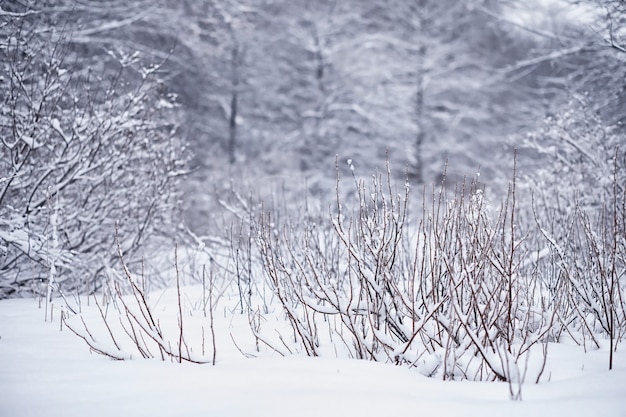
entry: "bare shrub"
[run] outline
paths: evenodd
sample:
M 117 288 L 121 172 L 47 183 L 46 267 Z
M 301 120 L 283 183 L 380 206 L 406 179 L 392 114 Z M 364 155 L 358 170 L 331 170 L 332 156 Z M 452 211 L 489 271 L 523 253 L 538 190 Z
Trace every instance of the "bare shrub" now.
M 608 365 L 611 370 L 613 366 L 613 353 L 626 332 L 626 303 L 623 295 L 626 290 L 626 210 L 625 195 L 618 183 L 618 150 L 615 151 L 613 185 L 610 200 L 602 202 L 602 206 L 595 209 L 576 203 L 573 212 L 559 221 L 565 227 L 550 230 L 539 221 L 539 227 L 547 242 L 554 267 L 548 269 L 544 266 L 544 274 L 553 286 L 554 290 L 566 295 L 559 311 L 559 334 L 565 334 L 586 349 L 589 342 L 596 348 L 600 347 L 599 336 L 605 335 L 609 340 L 609 352 Z
M 140 274 L 133 273 L 125 262 L 120 241 L 116 236 L 117 249 L 124 280 L 114 280 L 111 297 L 98 301 L 98 296 L 92 295 L 100 316 L 94 320 L 85 319 L 82 313 L 64 315 L 63 322 L 73 333 L 84 341 L 92 351 L 117 360 L 131 359 L 135 357 L 146 358 L 157 358 L 161 360 L 170 360 L 174 362 L 211 363 L 215 366 L 217 353 L 214 325 L 214 313 L 219 296 L 212 272 L 208 282 L 203 282 L 204 287 L 202 303 L 205 318 L 208 306 L 209 326 L 212 350 L 209 356 L 206 347 L 206 336 L 203 326 L 201 333 L 201 347 L 194 349 L 186 340 L 185 311 L 181 294 L 181 280 L 178 259 L 178 249 L 175 250 L 176 302 L 176 323 L 165 328 L 149 300 L 149 294 L 146 288 L 147 279 L 144 274 L 143 263 Z M 104 334 L 108 335 L 108 340 L 102 340 L 99 336 Z
M 340 199 L 329 216 L 332 228 L 305 221 L 300 224 L 274 225 L 270 214 L 265 214 L 260 220 L 257 242 L 268 280 L 293 330 L 293 341 L 308 355 L 317 356 L 323 351 L 322 335 L 328 334 L 336 350 L 342 350 L 352 357 L 407 365 L 431 376 L 437 375 L 445 379 L 500 380 L 521 383 L 526 376 L 526 365 L 531 348 L 545 344 L 553 321 L 552 305 L 541 303 L 542 288 L 537 276 L 522 262 L 528 254 L 522 237 L 516 229 L 515 184 L 511 186 L 509 196 L 498 211 L 490 212 L 484 202 L 482 190 L 474 190 L 471 184 L 458 190 L 450 201 L 442 188 L 433 192 L 432 206 L 427 209 L 425 204 L 415 225 L 409 221 L 409 187 L 406 183 L 399 193 L 394 189 L 388 172 L 374 176 L 369 187 L 364 181 L 356 180 L 357 204 L 354 212 L 348 216 Z M 543 366 L 532 370 L 534 379 L 539 380 Z M 538 352 L 545 360 L 545 349 Z
M 0 298 L 32 290 L 41 294 L 50 294 L 45 284 L 54 283 L 54 288 L 85 293 L 101 287 L 105 269 L 117 263 L 113 235 L 116 221 L 124 240 L 121 244 L 129 262 L 138 262 L 142 245 L 163 232 L 176 230 L 177 224 L 173 223 L 180 196 L 178 182 L 183 170 L 184 143 L 177 137 L 175 104 L 160 88 L 162 62 L 149 62 L 140 59 L 139 55 L 123 48 L 114 48 L 98 55 L 92 48 L 81 49 L 74 42 L 76 16 L 61 6 L 36 10 L 15 4 L 16 11 L 4 17 L 0 29 L 0 70 L 3 80 L 0 84 L 0 241 Z M 52 242 L 52 229 L 56 229 L 56 241 Z M 54 271 L 55 279 L 50 281 L 50 271 Z

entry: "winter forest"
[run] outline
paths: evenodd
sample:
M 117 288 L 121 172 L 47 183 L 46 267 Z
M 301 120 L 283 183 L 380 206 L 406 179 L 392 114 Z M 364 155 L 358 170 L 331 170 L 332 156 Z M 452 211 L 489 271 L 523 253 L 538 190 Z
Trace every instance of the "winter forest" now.
M 0 367 L 8 366 L 23 346 L 12 342 L 12 331 L 34 344 L 61 343 L 59 351 L 86 353 L 80 369 L 103 369 L 114 360 L 132 367 L 146 358 L 156 374 L 162 362 L 196 364 L 229 380 L 229 367 L 281 358 L 303 372 L 313 366 L 304 360 L 317 357 L 325 365 L 406 382 L 471 397 L 476 381 L 503 391 L 476 408 L 476 414 L 542 415 L 542 408 L 488 408 L 501 399 L 541 398 L 541 387 L 557 384 L 586 363 L 570 383 L 582 392 L 585 379 L 597 377 L 607 388 L 586 403 L 597 412 L 597 400 L 604 397 L 605 416 L 626 414 L 626 356 L 621 352 L 626 334 L 626 2 L 620 0 L 113 0 L 0 0 Z M 26 410 L 8 403 L 0 415 L 34 415 L 49 408 Z M 12 376 L 0 377 L 0 384 L 23 396 Z M 371 362 L 384 364 L 384 368 L 350 368 Z M 555 399 L 547 416 L 564 406 Z M 74 366 L 69 352 L 59 363 Z M 319 413 L 349 416 L 334 408 Z M 218 415 L 246 415 L 233 410 Z M 440 381 L 464 381 L 461 386 Z

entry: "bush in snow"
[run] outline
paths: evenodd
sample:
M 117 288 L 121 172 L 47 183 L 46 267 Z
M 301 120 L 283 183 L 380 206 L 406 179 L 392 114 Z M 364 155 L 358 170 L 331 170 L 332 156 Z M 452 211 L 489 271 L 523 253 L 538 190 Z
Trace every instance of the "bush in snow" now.
M 265 276 L 291 328 L 291 338 L 262 331 L 259 321 L 251 321 L 253 332 L 262 342 L 283 355 L 297 350 L 313 356 L 331 353 L 410 366 L 427 375 L 450 379 L 501 380 L 510 382 L 512 398 L 520 398 L 523 380 L 540 381 L 549 343 L 569 338 L 584 346 L 608 338 L 612 353 L 626 331 L 624 241 L 624 207 L 615 175 L 609 217 L 590 217 L 579 209 L 575 217 L 547 218 L 541 211 L 519 203 L 516 174 L 500 207 L 488 205 L 475 182 L 457 189 L 451 197 L 443 188 L 434 190 L 431 204 L 422 203 L 421 213 L 411 212 L 408 184 L 398 193 L 387 176 L 375 175 L 370 185 L 358 179 L 356 208 L 351 212 L 339 197 L 326 222 L 310 218 L 278 224 L 268 211 L 259 219 L 256 240 Z M 541 225 L 548 221 L 569 224 L 568 244 L 560 244 Z
M 543 259 L 536 262 L 541 275 L 551 294 L 568 294 L 559 311 L 556 338 L 571 337 L 582 345 L 600 346 L 595 334 L 601 333 L 608 334 L 612 353 L 626 330 L 626 306 L 624 296 L 626 289 L 626 149 L 623 143 L 623 126 L 607 124 L 600 114 L 593 110 L 585 96 L 573 96 L 560 112 L 547 118 L 541 129 L 528 135 L 524 144 L 526 151 L 533 152 L 540 166 L 523 177 L 525 187 L 523 191 L 526 209 L 533 211 L 545 251 Z M 608 363 L 612 367 L 612 355 Z
M 83 23 L 72 11 L 72 1 L 67 4 L 38 10 L 17 4 L 2 12 L 5 20 L 0 26 L 0 71 L 2 75 L 0 121 L 0 298 L 31 289 L 38 290 L 43 281 L 54 287 L 83 292 L 99 287 L 107 270 L 116 260 L 113 237 L 117 223 L 123 251 L 131 262 L 143 243 L 158 231 L 171 229 L 172 216 L 177 210 L 176 178 L 181 173 L 183 145 L 176 135 L 176 117 L 170 100 L 159 89 L 159 63 L 143 64 L 138 56 L 119 48 L 103 51 L 96 45 L 77 45 Z
M 547 343 L 555 312 L 555 299 L 541 303 L 543 294 L 540 280 L 526 260 L 530 253 L 517 227 L 514 184 L 500 210 L 488 210 L 481 191 L 473 184 L 458 190 L 449 201 L 444 189 L 434 190 L 431 206 L 423 205 L 421 214 L 415 212 L 413 222 L 409 215 L 409 184 L 397 194 L 387 175 L 374 175 L 371 185 L 357 180 L 358 199 L 355 211 L 348 214 L 340 200 L 330 215 L 331 228 L 305 221 L 300 224 L 274 225 L 268 213 L 260 220 L 257 241 L 266 276 L 293 330 L 293 339 L 307 355 L 317 356 L 326 352 L 327 334 L 335 349 L 355 358 L 389 362 L 416 368 L 426 375 L 450 379 L 497 380 L 520 382 L 526 377 L 525 364 L 532 350 L 538 352 L 539 365 L 526 372 L 536 381 L 541 375 L 545 352 L 541 347 Z M 277 351 L 285 351 L 281 344 L 263 339 Z

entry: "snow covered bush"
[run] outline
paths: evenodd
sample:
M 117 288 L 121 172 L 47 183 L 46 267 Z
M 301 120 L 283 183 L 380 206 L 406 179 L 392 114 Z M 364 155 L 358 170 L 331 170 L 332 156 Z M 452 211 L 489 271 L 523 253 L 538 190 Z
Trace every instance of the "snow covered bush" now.
M 610 209 L 606 204 L 616 193 L 619 200 L 625 191 L 626 177 L 626 144 L 624 144 L 624 128 L 620 125 L 608 125 L 593 108 L 587 97 L 580 95 L 573 95 L 561 109 L 546 118 L 541 128 L 528 134 L 522 142 L 521 149 L 530 154 L 536 163 L 521 175 L 521 185 L 526 189 L 533 189 L 540 200 L 542 192 L 550 195 L 554 202 L 549 204 L 559 209 L 559 214 L 570 215 L 578 206 L 586 211 L 597 213 L 602 209 Z
M 612 353 L 626 331 L 626 307 L 624 296 L 626 289 L 626 147 L 624 143 L 624 129 L 620 124 L 609 125 L 599 113 L 595 112 L 586 96 L 574 96 L 563 106 L 562 110 L 547 118 L 541 129 L 528 135 L 524 144 L 524 152 L 532 152 L 539 165 L 521 177 L 524 206 L 526 211 L 532 210 L 539 232 L 535 234 L 538 247 L 543 247 L 541 259 L 536 259 L 536 266 L 552 296 L 562 294 L 558 317 L 560 325 L 553 329 L 556 338 L 569 337 L 585 347 L 589 344 L 598 348 L 597 334 L 608 336 Z M 611 354 L 608 367 L 613 367 Z
M 176 132 L 176 117 L 172 102 L 160 89 L 159 63 L 147 63 L 123 47 L 103 50 L 97 46 L 78 46 L 74 39 L 83 23 L 71 11 L 72 1 L 65 8 L 60 5 L 40 10 L 16 4 L 5 11 L 0 29 L 0 95 L 2 99 L 0 111 L 0 299 L 27 290 L 46 293 L 40 286 L 44 281 L 56 289 L 83 292 L 92 291 L 100 286 L 105 270 L 116 262 L 114 235 L 117 224 L 124 254 L 132 261 L 142 245 L 155 233 L 172 229 L 173 214 L 177 211 L 177 180 L 182 168 L 184 147 Z
M 98 302 L 98 296 L 94 294 L 93 299 L 98 311 L 97 318 L 85 317 L 84 312 L 74 313 L 62 310 L 62 323 L 73 333 L 84 341 L 92 351 L 115 360 L 127 360 L 136 358 L 168 360 L 174 362 L 211 363 L 215 366 L 217 354 L 213 318 L 217 297 L 214 277 L 212 272 L 207 282 L 203 279 L 203 295 L 200 301 L 205 318 L 209 318 L 206 335 L 202 315 L 200 321 L 201 336 L 196 347 L 193 342 L 188 342 L 187 324 L 193 320 L 189 311 L 183 307 L 184 302 L 181 295 L 181 271 L 178 259 L 178 247 L 174 251 L 174 270 L 176 281 L 173 305 L 177 307 L 175 318 L 159 316 L 148 291 L 148 278 L 142 265 L 140 273 L 132 272 L 124 260 L 119 240 L 115 239 L 122 272 L 122 279 L 113 283 L 112 293 L 103 295 L 103 300 Z M 198 326 L 192 326 L 193 330 L 198 330 Z
M 287 347 L 286 338 L 261 334 L 265 342 L 280 352 L 299 350 L 313 356 L 328 354 L 330 345 L 336 354 L 415 367 L 423 374 L 448 379 L 499 380 L 520 383 L 530 374 L 533 380 L 540 379 L 545 352 L 541 347 L 547 342 L 554 315 L 553 303 L 541 303 L 541 284 L 538 276 L 523 262 L 529 252 L 516 228 L 515 188 L 513 183 L 508 198 L 499 210 L 489 210 L 483 199 L 482 191 L 473 184 L 461 188 L 449 199 L 443 188 L 434 191 L 431 205 L 423 204 L 421 213 L 409 211 L 409 184 L 399 192 L 393 187 L 388 170 L 386 175 L 375 175 L 370 186 L 357 179 L 357 205 L 351 214 L 339 198 L 329 220 L 331 227 L 311 222 L 277 225 L 268 213 L 261 219 L 257 239 L 266 277 L 292 328 L 294 342 Z M 538 352 L 539 360 L 531 369 L 525 369 L 531 351 Z

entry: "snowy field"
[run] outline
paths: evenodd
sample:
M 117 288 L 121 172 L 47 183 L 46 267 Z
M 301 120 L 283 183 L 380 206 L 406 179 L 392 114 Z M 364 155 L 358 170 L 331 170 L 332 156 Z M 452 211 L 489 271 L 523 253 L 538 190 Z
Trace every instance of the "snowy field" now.
M 86 344 L 65 328 L 60 332 L 59 311 L 55 311 L 53 321 L 44 322 L 44 310 L 38 308 L 36 300 L 0 300 L 0 417 L 143 416 L 389 416 L 393 415 L 472 416 L 569 416 L 626 416 L 626 355 L 618 350 L 615 360 L 615 370 L 607 371 L 607 349 L 585 352 L 578 346 L 550 345 L 546 371 L 549 381 L 523 386 L 523 401 L 509 401 L 507 384 L 496 382 L 448 382 L 423 376 L 413 370 L 386 364 L 328 357 L 312 358 L 301 355 L 282 357 L 268 350 L 255 352 L 247 320 L 243 316 L 216 309 L 215 324 L 217 356 L 216 366 L 141 359 L 117 361 L 90 352 Z M 169 317 L 176 323 L 178 307 L 175 296 L 157 297 L 155 310 L 165 320 Z M 85 321 L 94 330 L 97 312 L 92 308 L 84 308 Z M 184 298 L 191 301 L 198 288 L 185 288 Z M 188 322 L 205 319 L 189 315 Z M 95 339 L 107 336 L 96 332 Z

